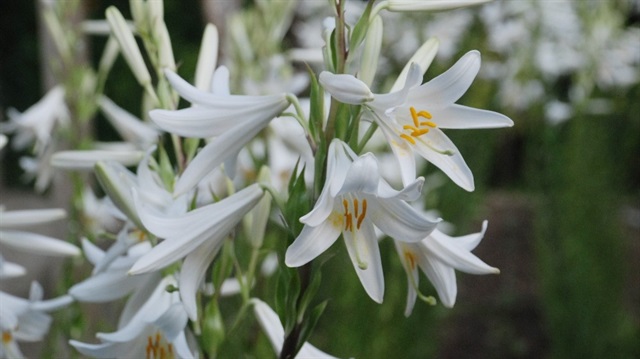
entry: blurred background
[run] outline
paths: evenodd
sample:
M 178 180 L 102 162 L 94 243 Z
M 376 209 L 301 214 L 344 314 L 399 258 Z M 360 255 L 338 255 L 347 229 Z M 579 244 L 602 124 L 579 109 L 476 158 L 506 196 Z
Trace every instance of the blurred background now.
M 474 276 L 458 273 L 458 298 L 454 309 L 418 303 L 409 319 L 403 316 L 407 282 L 391 241 L 381 241 L 386 282 L 385 304 L 377 305 L 366 296 L 342 247 L 333 246 L 330 261 L 324 265 L 320 299 L 331 298 L 311 342 L 338 357 L 378 358 L 640 358 L 640 100 L 640 2 L 636 0 L 533 1 L 509 0 L 433 14 L 384 14 L 384 45 L 373 90 L 385 93 L 406 61 L 423 42 L 435 35 L 440 41 L 440 51 L 424 79 L 431 79 L 449 68 L 461 55 L 474 48 L 482 52 L 483 64 L 478 78 L 459 103 L 504 113 L 516 122 L 513 128 L 496 130 L 448 131 L 475 175 L 476 191 L 468 194 L 447 180 L 438 181 L 439 172 L 428 166 L 423 172 L 434 183 L 443 183 L 427 192 L 426 206 L 454 225 L 451 233 L 459 235 L 479 231 L 485 218 L 490 226 L 475 254 L 502 272 L 497 276 Z M 287 10 L 275 15 L 249 1 L 166 0 L 164 12 L 180 74 L 193 75 L 204 24 L 214 22 L 221 32 L 221 62 L 231 67 L 235 92 L 258 93 L 269 89 L 256 87 L 270 70 L 294 87 L 297 74 L 306 72 L 303 63 L 295 62 L 293 49 L 311 49 L 322 45 L 319 13 L 330 15 L 326 1 L 270 2 Z M 1 1 L 0 8 L 0 106 L 0 118 L 5 119 L 8 107 L 24 111 L 56 83 L 51 44 L 34 1 Z M 65 178 L 59 173 L 52 187 L 42 195 L 32 194 L 33 182 L 26 182 L 18 160 L 27 154 L 7 147 L 2 152 L 0 202 L 10 209 L 65 206 Z M 122 57 L 117 59 L 104 91 L 119 106 L 140 115 L 140 90 Z M 69 21 L 103 18 L 106 7 L 114 4 L 130 19 L 128 1 L 80 1 L 79 12 L 70 14 Z M 97 63 L 107 38 L 93 35 L 77 41 L 86 62 Z M 56 272 L 48 266 L 29 272 L 47 285 L 49 296 L 65 289 L 53 281 Z M 110 140 L 118 134 L 100 117 L 88 130 L 95 139 Z M 225 357 L 241 357 L 249 339 L 228 342 Z M 29 279 L 2 281 L 2 290 L 18 293 L 28 288 Z M 246 43 L 239 42 L 238 17 L 261 19 L 245 30 Z M 285 28 L 268 41 L 259 38 L 258 32 L 278 27 Z M 361 12 L 363 3 L 352 0 L 348 11 Z M 425 279 L 421 281 L 423 293 L 435 294 Z M 53 228 L 54 233 L 63 239 L 69 228 Z

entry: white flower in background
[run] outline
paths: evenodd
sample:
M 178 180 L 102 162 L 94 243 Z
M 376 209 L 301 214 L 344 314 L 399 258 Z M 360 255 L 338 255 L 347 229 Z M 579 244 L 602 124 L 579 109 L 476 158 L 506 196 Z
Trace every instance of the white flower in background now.
M 5 146 L 8 141 L 7 137 L 5 135 L 1 134 L 0 135 L 0 151 Z
M 404 201 L 418 199 L 424 179 L 419 178 L 401 191 L 394 190 L 380 175 L 376 158 L 369 153 L 359 157 L 343 142 L 336 139 L 330 145 L 328 155 L 327 181 L 313 210 L 299 220 L 306 225 L 286 253 L 285 262 L 289 267 L 297 267 L 308 263 L 326 250 L 342 235 L 354 267 L 365 290 L 374 301 L 381 303 L 383 299 L 384 286 L 382 266 L 374 225 L 387 235 L 401 241 L 416 242 L 422 239 L 434 229 L 438 221 L 433 221 L 421 215 Z
M 8 278 L 12 278 L 21 276 L 26 273 L 26 269 L 18 264 L 6 261 L 0 254 L 0 280 Z
M 272 175 L 271 182 L 276 189 L 285 190 L 297 163 L 299 169 L 305 168 L 305 181 L 309 184 L 312 182 L 314 173 L 314 157 L 312 152 L 306 139 L 306 134 L 302 128 L 295 120 L 288 118 L 278 117 L 271 122 L 268 128 L 267 147 L 269 155 L 268 160 Z
M 112 161 L 117 162 L 125 166 L 130 166 L 137 165 L 144 156 L 144 152 L 137 150 L 132 150 L 126 149 L 124 150 L 80 150 L 60 151 L 53 154 L 50 162 L 53 167 L 68 170 L 82 170 L 91 171 L 98 162 Z
M 282 324 L 278 316 L 269 305 L 257 298 L 252 298 L 251 301 L 258 322 L 270 341 L 277 356 L 282 350 L 285 337 L 285 332 Z M 307 342 L 305 342 L 298 353 L 295 358 L 301 359 L 324 358 L 330 359 L 335 357 L 321 351 Z
M 6 211 L 0 207 L 0 243 L 21 251 L 38 255 L 61 256 L 75 256 L 80 254 L 79 248 L 72 244 L 58 239 L 35 233 L 15 229 L 26 227 L 31 228 L 35 225 L 56 221 L 66 217 L 66 212 L 62 209 L 47 209 L 25 210 Z
M 498 113 L 454 104 L 468 90 L 480 67 L 480 52 L 471 50 L 446 72 L 424 84 L 420 85 L 422 69 L 418 66 L 411 66 L 404 88 L 396 92 L 382 95 L 373 95 L 366 85 L 351 75 L 337 75 L 326 72 L 320 74 L 320 83 L 333 97 L 342 102 L 357 105 L 364 105 L 381 128 L 400 164 L 404 184 L 406 185 L 416 178 L 414 152 L 439 168 L 461 187 L 469 191 L 474 190 L 473 175 L 456 147 L 441 129 L 468 129 L 507 127 L 514 123 L 507 117 Z
M 124 140 L 132 144 L 138 149 L 145 150 L 150 146 L 157 142 L 160 134 L 160 131 L 150 123 L 146 123 L 134 116 L 117 105 L 105 96 L 101 96 L 98 101 L 100 108 L 106 117 L 118 132 Z
M 66 125 L 68 121 L 68 110 L 64 101 L 65 93 L 64 89 L 60 86 L 56 86 L 49 91 L 40 101 L 30 107 L 25 111 L 21 113 L 12 107 L 8 111 L 9 121 L 0 125 L 0 132 L 9 133 L 13 133 L 12 144 L 13 148 L 19 150 L 25 149 L 35 142 L 35 152 L 39 154 L 46 148 L 50 141 L 56 125 Z
M 198 357 L 189 347 L 186 334 L 187 316 L 177 292 L 170 292 L 166 290 L 170 287 L 175 287 L 178 283 L 171 277 L 165 277 L 157 286 L 153 292 L 144 303 L 134 312 L 127 313 L 129 317 L 122 320 L 117 331 L 110 333 L 97 333 L 97 338 L 101 340 L 101 344 L 89 344 L 73 340 L 69 342 L 77 350 L 84 355 L 97 358 L 193 358 Z
M 385 0 L 376 5 L 377 8 L 395 12 L 433 11 L 437 11 L 448 10 L 463 7 L 479 5 L 493 0 Z
M 163 110 L 154 110 L 150 112 L 150 117 L 159 127 L 168 132 L 187 137 L 206 138 L 215 137 L 196 156 L 179 179 L 174 188 L 174 195 L 179 195 L 187 192 L 216 167 L 227 160 L 235 157 L 241 149 L 263 129 L 267 126 L 270 121 L 288 107 L 289 103 L 285 94 L 262 96 L 233 95 L 212 93 L 202 91 L 191 85 L 171 71 L 167 71 L 166 75 L 171 84 L 180 95 L 195 106 L 175 111 Z M 228 70 L 223 67 L 221 76 L 227 80 L 220 80 L 228 84 Z
M 161 279 L 160 272 L 153 272 L 137 276 L 129 276 L 128 272 L 136 261 L 151 250 L 151 245 L 147 240 L 140 241 L 136 233 L 128 233 L 125 229 L 118 237 L 117 241 L 105 252 L 87 240 L 83 238 L 83 250 L 88 261 L 94 265 L 94 270 L 90 277 L 72 286 L 67 292 L 77 300 L 83 302 L 103 302 L 112 301 L 126 296 L 133 293 L 132 298 L 144 295 L 148 296 L 150 287 L 155 288 Z
M 97 198 L 93 191 L 89 186 L 85 186 L 82 197 L 82 215 L 81 220 L 84 227 L 90 232 L 96 234 L 107 232 L 113 233 L 118 231 L 126 217 L 117 208 L 108 196 Z
M 408 294 L 405 315 L 410 316 L 419 292 L 418 288 L 419 278 L 418 267 L 422 270 L 434 286 L 443 305 L 450 308 L 455 304 L 457 289 L 455 270 L 473 274 L 499 274 L 499 270 L 486 264 L 470 252 L 479 244 L 487 228 L 487 221 L 485 221 L 481 232 L 459 237 L 451 237 L 436 229 L 429 235 L 421 241 L 416 243 L 410 243 L 395 241 L 395 245 L 408 277 Z
M 56 150 L 55 140 L 52 140 L 44 150 L 35 157 L 24 156 L 19 159 L 19 164 L 24 173 L 23 180 L 28 181 L 35 180 L 34 189 L 35 187 L 36 192 L 41 193 L 45 191 L 49 186 L 53 178 L 55 170 L 51 164 L 51 159 Z
M 37 282 L 32 282 L 29 299 L 25 299 L 0 291 L 0 357 L 12 359 L 24 357 L 18 345 L 18 342 L 35 342 L 43 340 L 49 329 L 52 319 L 47 313 L 61 308 L 71 303 L 73 299 L 69 296 L 64 296 L 48 300 L 42 300 L 43 296 L 43 291 L 41 286 Z
M 164 268 L 185 257 L 181 270 L 179 290 L 189 317 L 193 320 L 197 320 L 196 293 L 202 282 L 206 273 L 206 269 L 220 249 L 225 239 L 246 213 L 250 211 L 259 201 L 262 197 L 264 192 L 258 185 L 254 184 L 229 196 L 215 203 L 201 207 L 182 215 L 168 215 L 160 213 L 157 209 L 148 204 L 134 192 L 137 211 L 145 228 L 150 232 L 163 240 L 148 253 L 137 260 L 129 274 L 140 274 Z

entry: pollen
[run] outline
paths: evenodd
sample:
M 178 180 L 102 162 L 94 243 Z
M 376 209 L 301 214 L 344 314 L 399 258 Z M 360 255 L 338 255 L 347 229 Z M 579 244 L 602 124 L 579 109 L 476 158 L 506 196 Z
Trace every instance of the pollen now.
M 413 125 L 408 124 L 403 126 L 403 130 L 408 133 L 401 133 L 399 136 L 408 142 L 412 144 L 416 144 L 416 138 L 423 135 L 428 133 L 432 129 L 437 127 L 436 122 L 430 121 L 433 117 L 431 113 L 425 110 L 417 111 L 412 105 L 409 109 L 413 121 Z M 428 121 L 420 121 L 420 118 L 424 118 Z
M 354 231 L 354 221 L 355 223 L 355 230 L 359 230 L 363 222 L 366 217 L 368 204 L 366 199 L 362 199 L 360 202 L 356 197 L 350 201 L 344 198 L 342 202 L 344 210 L 343 214 L 344 220 L 344 231 Z
M 164 337 L 159 333 L 161 332 L 156 332 L 155 335 L 151 335 L 147 337 L 146 355 L 146 359 L 175 359 L 175 355 L 173 351 L 173 347 L 171 343 L 168 343 Z

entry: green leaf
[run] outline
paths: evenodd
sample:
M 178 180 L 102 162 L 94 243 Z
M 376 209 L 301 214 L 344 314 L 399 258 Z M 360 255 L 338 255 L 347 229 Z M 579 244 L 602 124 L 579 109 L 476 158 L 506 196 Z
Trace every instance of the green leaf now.
M 361 43 L 364 39 L 368 30 L 370 14 L 373 6 L 374 0 L 370 0 L 367 5 L 365 10 L 361 17 L 356 24 L 351 34 L 349 45 L 349 50 L 354 51 Z
M 300 301 L 299 312 L 297 320 L 299 323 L 302 322 L 305 313 L 309 305 L 315 296 L 319 287 L 321 283 L 321 270 L 317 270 L 313 272 L 310 284 L 306 289 Z
M 218 302 L 215 300 L 211 300 L 205 307 L 202 324 L 202 346 L 209 357 L 215 357 L 221 345 L 225 339 L 226 333 L 223 319 L 218 306 Z
M 159 167 L 158 172 L 159 175 L 166 188 L 170 191 L 172 191 L 174 186 L 175 176 L 174 169 L 170 159 L 166 151 L 161 144 L 158 149 L 159 163 L 158 162 Z
M 307 67 L 311 81 L 310 92 L 310 108 L 309 125 L 310 133 L 315 142 L 318 143 L 324 136 L 323 132 L 324 114 L 324 90 L 319 84 L 316 75 L 311 68 L 307 64 Z
M 316 326 L 328 303 L 327 299 L 316 306 L 314 308 L 309 314 L 308 318 L 302 325 L 296 348 L 296 352 L 298 352 L 302 346 L 308 339 L 312 333 Z

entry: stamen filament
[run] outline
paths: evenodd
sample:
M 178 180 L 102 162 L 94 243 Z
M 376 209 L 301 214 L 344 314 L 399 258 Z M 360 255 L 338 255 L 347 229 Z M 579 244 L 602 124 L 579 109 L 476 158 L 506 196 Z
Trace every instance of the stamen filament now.
M 365 199 L 363 199 L 362 204 L 362 214 L 359 216 L 357 216 L 357 211 L 356 209 L 357 223 L 357 229 L 360 229 L 362 223 L 366 216 L 367 208 L 367 200 Z M 356 207 L 357 209 L 357 204 Z

